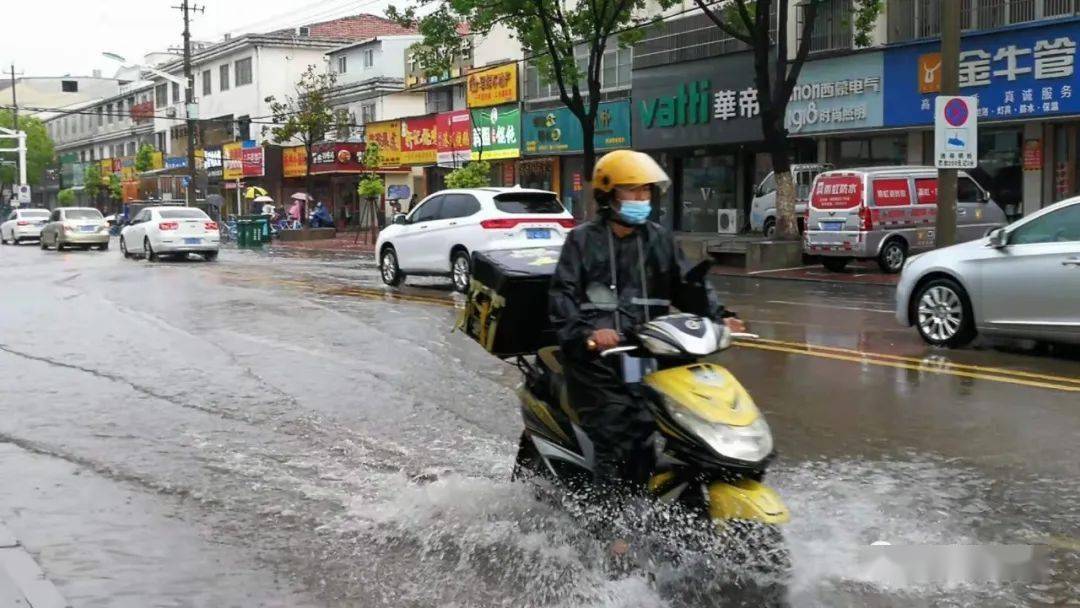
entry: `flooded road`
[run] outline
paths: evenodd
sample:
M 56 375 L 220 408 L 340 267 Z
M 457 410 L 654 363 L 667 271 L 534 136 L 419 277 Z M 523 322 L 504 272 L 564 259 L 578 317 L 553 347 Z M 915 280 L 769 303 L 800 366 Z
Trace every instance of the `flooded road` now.
M 4 291 L 0 309 L 0 513 L 74 606 L 740 606 L 739 597 L 667 591 L 708 584 L 689 575 L 652 585 L 640 576 L 612 579 L 604 569 L 604 548 L 527 488 L 507 481 L 521 423 L 512 391 L 517 372 L 451 329 L 456 298 L 442 279 L 422 279 L 395 293 L 381 287 L 371 259 L 323 253 L 223 251 L 218 263 L 124 261 L 118 252 L 42 252 L 32 247 L 3 247 Z M 1075 353 L 1016 344 L 984 344 L 959 352 L 929 350 L 891 318 L 891 289 L 722 277 L 717 289 L 764 340 L 731 349 L 718 357 L 740 377 L 769 419 L 780 455 L 769 477 L 790 505 L 794 519 L 786 530 L 796 569 L 788 600 L 792 606 L 1064 605 L 1080 599 L 1080 358 Z M 895 587 L 874 579 L 859 560 L 859 550 L 876 541 L 904 544 L 1024 544 L 1050 547 L 1049 580 L 1035 584 Z

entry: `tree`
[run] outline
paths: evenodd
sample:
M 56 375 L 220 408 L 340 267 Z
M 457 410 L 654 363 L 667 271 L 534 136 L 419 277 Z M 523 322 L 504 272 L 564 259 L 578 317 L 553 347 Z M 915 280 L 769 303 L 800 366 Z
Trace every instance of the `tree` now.
M 596 156 L 594 138 L 596 119 L 600 101 L 602 59 L 609 46 L 627 47 L 643 35 L 639 27 L 653 18 L 646 14 L 649 2 L 642 0 L 452 0 L 424 17 L 417 19 L 415 7 L 400 11 L 387 11 L 391 17 L 413 23 L 424 36 L 423 45 L 447 55 L 462 42 L 455 26 L 463 20 L 476 36 L 486 36 L 497 26 L 507 26 L 535 64 L 542 79 L 557 84 L 560 100 L 580 122 L 583 136 L 584 176 L 591 178 Z M 592 189 L 586 185 L 586 210 L 590 205 Z M 421 6 L 441 0 L 419 0 Z
M 798 227 L 795 215 L 796 194 L 788 151 L 788 134 L 784 123 L 788 103 L 810 49 L 811 34 L 816 20 L 818 7 L 829 0 L 803 0 L 798 7 L 803 11 L 795 56 L 790 59 L 786 33 L 789 27 L 791 3 L 785 0 L 693 0 L 712 22 L 726 34 L 750 47 L 754 57 L 754 73 L 760 110 L 760 118 L 765 148 L 771 158 L 777 185 L 777 235 L 779 239 L 792 240 L 798 239 Z M 882 0 L 853 0 L 854 23 L 846 24 L 854 28 L 856 45 L 863 46 L 870 45 L 870 32 L 882 7 Z M 663 0 L 669 7 L 675 0 Z M 773 20 L 774 4 L 777 12 Z
M 491 165 L 486 161 L 473 161 L 460 168 L 454 170 L 448 173 L 445 179 L 446 183 L 449 188 L 478 188 L 490 186 L 490 179 Z
M 277 100 L 274 95 L 264 98 L 277 125 L 269 129 L 275 143 L 282 144 L 294 141 L 298 141 L 306 147 L 306 191 L 311 196 L 312 184 L 311 166 L 313 144 L 323 141 L 327 134 L 346 127 L 347 117 L 335 111 L 330 104 L 330 96 L 336 84 L 337 74 L 330 72 L 322 73 L 317 71 L 315 65 L 309 65 L 295 85 L 295 94 L 286 96 L 284 100 Z
M 102 190 L 102 176 L 100 164 L 96 162 L 89 162 L 84 169 L 84 191 L 87 195 L 92 203 L 97 203 L 98 197 Z
M 75 204 L 76 200 L 76 195 L 74 189 L 68 188 L 59 191 L 57 195 L 57 201 L 60 206 L 71 206 Z
M 153 168 L 153 160 L 156 149 L 151 145 L 147 143 L 142 143 L 137 151 L 135 159 L 135 169 L 139 174 L 150 170 Z
M 122 199 L 122 186 L 120 178 L 117 174 L 114 173 L 109 175 L 107 189 L 109 199 L 115 202 L 120 202 Z
M 358 196 L 367 201 L 367 208 L 371 212 L 367 218 L 369 222 L 367 237 L 369 243 L 374 244 L 377 240 L 379 223 L 377 219 L 378 215 L 377 204 L 383 194 L 385 186 L 383 180 L 376 170 L 381 165 L 380 148 L 377 143 L 372 142 L 367 144 L 363 157 L 363 165 L 367 171 L 358 184 L 357 190 Z M 362 213 L 360 218 L 362 222 L 368 213 Z M 359 239 L 359 231 L 356 238 Z
M 26 171 L 27 182 L 32 186 L 41 184 L 47 169 L 52 162 L 54 154 L 54 146 L 43 123 L 38 118 L 22 115 L 19 119 L 18 130 L 26 132 L 27 136 L 26 140 L 27 150 L 26 160 L 27 164 Z M 19 177 L 15 166 L 5 165 L 0 168 L 0 184 L 15 184 Z M 13 128 L 13 115 L 11 110 L 0 110 L 0 127 Z M 17 139 L 3 139 L 1 148 L 16 148 Z M 5 153 L 4 156 L 11 160 L 17 159 L 16 153 Z

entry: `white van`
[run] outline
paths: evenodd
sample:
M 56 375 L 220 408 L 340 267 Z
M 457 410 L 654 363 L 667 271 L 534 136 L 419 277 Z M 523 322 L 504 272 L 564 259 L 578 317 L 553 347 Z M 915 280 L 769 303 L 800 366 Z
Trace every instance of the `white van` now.
M 810 198 L 804 242 L 804 252 L 821 257 L 825 268 L 840 272 L 851 259 L 876 259 L 883 272 L 894 273 L 901 271 L 909 255 L 934 248 L 937 207 L 937 169 L 925 166 L 886 166 L 835 170 L 820 174 L 815 181 Z M 1005 213 L 969 175 L 959 172 L 957 192 L 957 243 L 974 240 L 1007 223 Z
M 775 233 L 777 221 L 776 202 L 776 190 L 777 186 L 774 173 L 770 172 L 762 181 L 755 190 L 750 210 L 750 227 L 752 231 L 764 233 L 766 237 L 771 238 Z M 791 167 L 796 189 L 796 215 L 801 233 L 805 228 L 803 225 L 806 208 L 812 185 L 818 174 L 833 167 L 828 164 L 796 164 Z

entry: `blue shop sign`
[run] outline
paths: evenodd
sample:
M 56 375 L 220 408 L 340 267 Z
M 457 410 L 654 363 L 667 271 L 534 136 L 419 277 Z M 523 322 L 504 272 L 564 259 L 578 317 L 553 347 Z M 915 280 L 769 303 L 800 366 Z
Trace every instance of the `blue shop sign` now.
M 1080 39 L 1080 21 L 1071 19 L 1037 27 L 1022 27 L 982 34 L 964 36 L 961 43 L 959 78 L 960 94 L 977 96 L 979 101 L 978 118 L 983 121 L 1023 119 L 1080 113 L 1080 82 L 1076 67 L 1077 44 Z M 925 125 L 933 122 L 934 99 L 940 91 L 941 75 L 940 43 L 936 41 L 887 49 L 885 59 L 885 126 Z
M 785 126 L 792 135 L 822 132 L 875 128 L 882 126 L 884 88 L 883 83 L 883 55 L 880 51 L 805 62 L 787 107 Z
M 583 136 L 580 121 L 566 106 L 552 109 L 526 112 L 523 127 L 523 147 L 525 155 L 568 154 L 580 153 L 583 149 Z M 630 101 L 601 102 L 597 109 L 593 138 L 595 150 L 599 151 L 630 147 L 631 130 L 630 125 Z
M 165 162 L 166 168 L 183 168 L 187 166 L 187 161 L 186 157 L 178 156 L 173 156 L 171 157 L 166 157 Z

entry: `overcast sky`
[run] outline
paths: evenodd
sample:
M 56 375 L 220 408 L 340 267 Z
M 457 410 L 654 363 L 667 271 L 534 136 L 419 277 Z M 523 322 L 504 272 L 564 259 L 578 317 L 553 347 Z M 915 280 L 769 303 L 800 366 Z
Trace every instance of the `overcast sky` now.
M 29 76 L 91 75 L 93 69 L 101 69 L 104 75 L 112 76 L 118 64 L 101 56 L 102 51 L 113 51 L 133 61 L 140 61 L 144 53 L 182 45 L 182 19 L 180 11 L 169 7 L 180 4 L 182 0 L 4 0 L 0 9 L 0 20 L 5 26 L 0 36 L 0 66 L 6 75 L 12 61 L 17 71 Z M 199 0 L 198 5 L 205 5 L 205 13 L 196 13 L 192 25 L 193 40 L 219 41 L 225 33 L 258 32 L 330 19 L 339 16 L 364 12 L 382 15 L 388 0 Z

